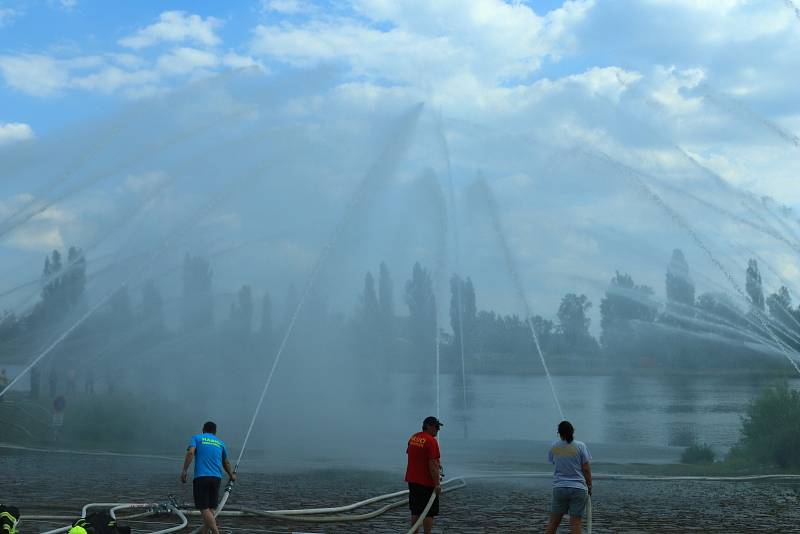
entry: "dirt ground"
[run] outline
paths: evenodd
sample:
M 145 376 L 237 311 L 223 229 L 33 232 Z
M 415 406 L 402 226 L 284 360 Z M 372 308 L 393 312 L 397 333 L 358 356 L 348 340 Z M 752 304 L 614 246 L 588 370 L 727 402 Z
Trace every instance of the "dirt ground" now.
M 658 533 L 717 532 L 721 533 L 800 532 L 800 484 L 773 482 L 640 481 L 596 480 L 593 501 L 593 533 Z M 166 501 L 171 494 L 179 502 L 191 502 L 191 486 L 178 483 L 174 465 L 156 461 L 83 457 L 79 458 L 44 459 L 19 455 L 8 457 L 0 456 L 0 471 L 3 475 L 2 501 L 19 506 L 24 514 L 43 513 L 77 514 L 86 502 L 143 502 Z M 550 481 L 546 479 L 498 479 L 467 480 L 467 486 L 444 495 L 434 531 L 457 533 L 509 533 L 542 532 L 547 519 L 550 494 Z M 272 509 L 339 506 L 377 495 L 404 489 L 401 473 L 347 470 L 339 468 L 276 474 L 243 472 L 229 502 L 230 509 L 241 506 Z M 318 525 L 267 519 L 222 518 L 220 522 L 222 532 L 383 533 L 406 532 L 409 515 L 406 507 L 402 506 L 369 521 Z M 20 533 L 38 532 L 65 524 L 61 522 L 27 521 Z M 172 521 L 166 517 L 144 523 L 130 521 L 134 532 L 156 531 L 155 521 Z

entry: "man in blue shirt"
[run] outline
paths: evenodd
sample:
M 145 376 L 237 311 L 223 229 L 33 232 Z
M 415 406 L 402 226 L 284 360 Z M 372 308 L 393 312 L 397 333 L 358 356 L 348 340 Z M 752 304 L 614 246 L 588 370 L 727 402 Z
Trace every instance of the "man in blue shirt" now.
M 184 484 L 188 478 L 188 469 L 194 458 L 195 462 L 193 484 L 193 493 L 195 505 L 201 512 L 204 524 L 203 534 L 219 534 L 214 515 L 214 510 L 217 506 L 219 501 L 219 491 L 223 468 L 232 482 L 237 479 L 231 468 L 224 442 L 216 437 L 216 424 L 209 421 L 203 425 L 202 433 L 192 437 L 187 450 L 181 475 L 181 480 Z

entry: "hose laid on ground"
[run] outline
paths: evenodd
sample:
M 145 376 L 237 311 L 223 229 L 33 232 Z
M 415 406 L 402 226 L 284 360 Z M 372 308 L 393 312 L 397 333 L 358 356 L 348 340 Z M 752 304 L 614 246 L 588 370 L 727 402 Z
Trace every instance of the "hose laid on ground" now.
M 337 514 L 349 511 L 371 504 L 406 495 L 409 490 L 403 490 L 374 497 L 339 507 L 303 509 L 271 510 L 259 510 L 248 508 L 221 511 L 220 515 L 241 517 L 246 516 L 259 516 L 290 521 L 315 523 L 357 521 L 368 520 L 407 503 L 406 499 L 399 500 L 367 513 L 351 515 L 322 515 L 326 514 Z M 620 474 L 594 474 L 593 479 L 643 481 L 728 481 L 732 482 L 766 480 L 800 480 L 800 474 L 781 474 L 722 476 L 671 476 Z M 443 481 L 443 493 L 464 487 L 467 480 L 474 480 L 496 478 L 552 478 L 552 472 L 527 472 L 507 473 L 497 472 L 462 476 Z M 165 507 L 156 504 L 108 503 L 90 503 L 83 508 L 81 517 L 85 517 L 89 509 L 97 507 L 109 507 L 113 513 L 121 509 Z M 181 525 L 158 531 L 150 534 L 165 534 L 183 529 L 188 523 L 185 515 L 199 515 L 197 511 L 183 510 L 168 504 L 165 509 L 181 518 Z M 415 525 L 407 533 L 415 534 L 436 498 L 434 494 Z M 587 526 L 589 534 L 592 530 L 592 505 L 590 497 L 587 503 Z M 58 534 L 67 531 L 72 527 L 68 526 L 42 533 L 43 534 Z M 63 518 L 63 516 L 25 516 L 30 519 Z M 456 482 L 460 483 L 451 487 L 447 486 Z
M 188 520 L 182 510 L 172 505 L 147 504 L 135 503 L 89 503 L 83 507 L 81 517 L 83 518 L 87 517 L 87 511 L 92 508 L 110 508 L 109 514 L 115 517 L 112 513 L 122 509 L 141 508 L 149 508 L 162 509 L 176 515 L 182 522 L 178 525 L 149 533 L 152 534 L 167 534 L 184 529 L 188 524 Z M 73 527 L 71 525 L 66 526 L 43 532 L 40 534 L 58 534 L 67 532 Z M 141 517 L 146 514 L 137 514 L 133 517 Z M 149 515 L 157 513 L 152 511 L 145 513 Z
M 587 494 L 587 534 L 592 534 L 592 505 L 591 496 Z
M 317 508 L 305 510 L 294 509 L 290 510 L 260 510 L 242 507 L 235 510 L 222 511 L 220 515 L 231 516 L 239 516 L 252 515 L 297 522 L 319 523 L 362 521 L 374 518 L 394 508 L 407 504 L 407 499 L 403 499 L 389 503 L 375 510 L 361 514 L 341 515 L 321 515 L 325 514 L 336 514 L 352 510 L 370 504 L 406 495 L 409 490 L 403 490 L 397 492 L 381 495 L 344 506 L 327 508 Z M 443 482 L 443 493 L 464 487 L 466 483 L 460 478 L 455 478 Z M 426 513 L 431 506 L 427 506 Z

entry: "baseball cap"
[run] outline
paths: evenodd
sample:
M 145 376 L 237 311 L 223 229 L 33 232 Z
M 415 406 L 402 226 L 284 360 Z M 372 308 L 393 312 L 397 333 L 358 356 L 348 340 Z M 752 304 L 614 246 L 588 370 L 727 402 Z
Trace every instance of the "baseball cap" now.
M 429 416 L 424 419 L 423 423 L 423 427 L 430 425 L 434 425 L 438 427 L 443 427 L 443 423 L 433 416 Z

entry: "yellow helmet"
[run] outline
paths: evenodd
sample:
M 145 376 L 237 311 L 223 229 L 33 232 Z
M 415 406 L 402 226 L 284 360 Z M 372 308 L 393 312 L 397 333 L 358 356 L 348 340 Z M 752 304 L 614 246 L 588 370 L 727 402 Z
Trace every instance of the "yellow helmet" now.
M 73 526 L 68 532 L 67 534 L 88 534 L 86 529 L 82 526 Z

